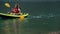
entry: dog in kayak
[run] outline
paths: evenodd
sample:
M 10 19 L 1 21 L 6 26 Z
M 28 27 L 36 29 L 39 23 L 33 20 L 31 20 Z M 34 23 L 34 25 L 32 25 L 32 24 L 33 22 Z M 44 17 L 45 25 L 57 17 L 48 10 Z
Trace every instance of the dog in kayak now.
M 19 8 L 19 4 L 16 4 L 14 8 L 9 12 L 7 13 L 9 14 L 13 13 L 12 14 L 14 13 L 16 15 L 17 15 L 21 13 L 21 9 Z

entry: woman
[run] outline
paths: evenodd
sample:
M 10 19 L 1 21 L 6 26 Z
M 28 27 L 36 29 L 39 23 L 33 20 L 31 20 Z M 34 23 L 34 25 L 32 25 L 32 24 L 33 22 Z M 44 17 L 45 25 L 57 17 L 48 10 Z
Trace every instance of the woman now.
M 21 11 L 19 8 L 19 5 L 17 3 L 15 6 L 11 11 L 11 13 L 19 14 Z M 9 12 L 8 11 L 8 13 L 9 13 Z

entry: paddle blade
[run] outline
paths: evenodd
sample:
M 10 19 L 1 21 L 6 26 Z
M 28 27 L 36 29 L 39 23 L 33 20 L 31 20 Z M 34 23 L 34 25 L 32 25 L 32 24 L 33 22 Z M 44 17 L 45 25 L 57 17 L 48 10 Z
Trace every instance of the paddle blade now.
M 10 4 L 9 3 L 5 3 L 5 6 L 9 8 L 10 8 Z
M 24 16 L 22 15 L 20 15 L 20 20 L 23 21 L 24 20 Z

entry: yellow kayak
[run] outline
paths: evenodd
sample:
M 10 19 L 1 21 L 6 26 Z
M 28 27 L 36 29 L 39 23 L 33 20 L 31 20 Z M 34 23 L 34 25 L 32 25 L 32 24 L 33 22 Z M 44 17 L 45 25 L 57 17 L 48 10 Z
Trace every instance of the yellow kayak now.
M 20 15 L 10 14 L 8 14 L 0 13 L 0 17 L 12 18 L 20 18 Z M 24 16 L 24 18 L 28 17 L 29 14 L 27 13 L 22 15 Z

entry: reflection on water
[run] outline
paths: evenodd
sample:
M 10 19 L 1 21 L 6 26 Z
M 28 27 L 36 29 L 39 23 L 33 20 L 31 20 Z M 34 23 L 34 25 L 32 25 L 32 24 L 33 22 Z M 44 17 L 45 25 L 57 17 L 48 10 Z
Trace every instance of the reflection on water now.
M 20 19 L 8 19 L 4 20 L 4 21 L 3 25 L 4 24 L 3 30 L 4 29 L 5 34 L 22 34 L 20 33 L 24 31 L 24 29 L 22 29 L 22 24 L 26 23 L 27 21 L 28 23 L 27 19 L 25 19 L 21 22 L 20 23 Z
M 13 34 L 18 34 L 18 21 L 15 19 L 13 19 L 13 29 L 15 33 Z
M 4 22 L 4 26 L 5 24 L 4 29 L 6 34 L 11 34 L 9 26 L 10 26 L 8 21 L 10 20 L 8 20 Z

